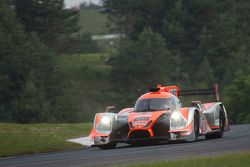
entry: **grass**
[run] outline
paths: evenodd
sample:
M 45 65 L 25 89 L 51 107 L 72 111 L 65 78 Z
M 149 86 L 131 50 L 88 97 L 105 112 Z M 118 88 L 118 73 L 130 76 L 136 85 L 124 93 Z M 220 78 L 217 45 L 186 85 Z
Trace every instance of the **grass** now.
M 58 69 L 62 75 L 62 77 L 68 80 L 72 80 L 79 85 L 79 93 L 81 97 L 81 108 L 84 114 L 84 121 L 92 121 L 94 118 L 94 113 L 101 112 L 105 111 L 105 107 L 110 104 L 109 103 L 107 98 L 103 98 L 103 94 L 105 93 L 104 89 L 109 85 L 109 81 L 108 76 L 112 67 L 104 63 L 109 59 L 110 55 L 106 53 L 92 53 L 90 54 L 83 54 L 63 55 L 57 58 L 57 63 Z
M 14 124 L 0 123 L 0 157 L 12 156 L 56 151 L 81 148 L 84 146 L 64 141 L 66 139 L 75 138 L 88 135 L 90 129 L 93 123 L 77 124 Z M 86 54 L 64 55 L 58 57 L 57 62 L 58 69 L 66 80 L 74 80 L 81 85 L 79 92 L 83 92 L 82 105 L 82 111 L 84 112 L 84 116 L 91 122 L 94 118 L 94 114 L 105 110 L 106 101 L 102 104 L 96 99 L 103 96 L 100 95 L 100 90 L 108 83 L 107 76 L 110 70 L 110 66 L 106 65 L 105 62 L 109 57 L 109 55 L 104 53 L 99 53 L 95 54 Z
M 108 20 L 107 16 L 96 9 L 82 9 L 84 10 L 80 10 L 79 24 L 80 28 L 79 33 L 82 34 L 87 32 L 93 34 L 91 35 L 95 35 L 110 34 L 109 29 L 107 25 L 109 21 Z M 120 41 L 117 39 L 111 39 L 107 40 L 96 40 L 98 46 L 105 52 L 109 52 L 113 50 L 115 50 L 116 46 Z M 110 45 L 110 42 L 115 43 L 112 45 Z
M 153 163 L 142 164 L 132 165 L 126 166 L 129 167 L 153 167 L 151 166 L 158 167 L 218 167 L 216 166 L 225 167 L 249 167 L 250 163 L 250 152 L 243 152 L 241 153 L 237 153 L 229 154 L 221 156 L 215 157 L 209 157 L 186 160 L 181 160 L 169 161 Z
M 64 55 L 58 60 L 58 64 L 60 71 L 61 71 L 66 75 L 68 75 L 65 77 L 73 77 L 77 79 L 95 80 L 103 79 L 107 76 L 108 72 L 109 74 L 110 66 L 106 65 L 105 62 L 109 57 L 109 55 L 104 53 L 92 53 L 88 54 L 80 54 L 68 55 Z
M 22 155 L 38 153 L 49 152 L 64 150 L 68 150 L 82 148 L 83 146 L 65 141 L 66 139 L 75 138 L 88 135 L 91 129 L 92 123 L 76 124 L 18 124 L 0 123 L 0 157 Z
M 88 32 L 92 34 L 106 34 L 108 33 L 108 29 L 106 25 L 107 25 L 108 20 L 106 16 L 107 15 L 105 15 L 97 10 L 91 9 L 85 9 L 80 11 L 79 26 L 80 24 L 81 29 L 80 31 L 81 33 Z

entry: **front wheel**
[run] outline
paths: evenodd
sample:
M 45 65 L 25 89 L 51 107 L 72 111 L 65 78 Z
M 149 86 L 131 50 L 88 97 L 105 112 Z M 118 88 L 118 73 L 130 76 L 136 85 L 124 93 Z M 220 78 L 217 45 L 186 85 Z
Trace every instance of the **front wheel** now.
M 194 132 L 193 130 L 194 136 L 194 140 L 198 140 L 199 134 L 199 116 L 198 112 L 195 112 L 194 117 L 194 121 L 193 128 Z
M 113 142 L 103 145 L 102 145 L 97 146 L 101 149 L 112 149 L 116 148 L 117 143 Z

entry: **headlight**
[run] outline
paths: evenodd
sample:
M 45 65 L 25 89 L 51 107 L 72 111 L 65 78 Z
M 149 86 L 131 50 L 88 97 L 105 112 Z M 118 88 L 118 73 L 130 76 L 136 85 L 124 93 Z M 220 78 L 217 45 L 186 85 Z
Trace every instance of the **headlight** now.
M 96 131 L 102 134 L 110 134 L 112 130 L 112 125 L 114 120 L 115 122 L 116 118 L 117 115 L 113 113 L 105 113 L 103 114 L 98 115 L 101 117 L 100 120 L 100 121 L 95 123 L 95 127 Z
M 180 113 L 178 112 L 173 112 L 171 116 L 171 118 L 175 120 L 179 120 L 181 117 Z
M 175 111 L 171 114 L 170 125 L 171 129 L 175 130 L 178 129 L 184 128 L 186 125 L 186 121 L 182 115 L 179 111 Z
M 105 116 L 103 118 L 102 116 L 101 123 L 101 124 L 108 125 L 109 125 L 111 121 L 109 117 Z

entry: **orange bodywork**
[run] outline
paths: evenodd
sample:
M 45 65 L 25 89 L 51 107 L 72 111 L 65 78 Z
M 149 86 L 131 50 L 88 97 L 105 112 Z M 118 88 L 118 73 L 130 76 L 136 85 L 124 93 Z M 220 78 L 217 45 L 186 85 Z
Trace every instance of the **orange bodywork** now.
M 157 120 L 163 113 L 169 112 L 171 111 L 158 111 L 154 112 L 138 113 L 135 112 L 130 114 L 129 115 L 128 121 L 130 130 L 127 137 L 128 139 L 131 133 L 131 132 L 140 130 L 147 131 L 148 131 L 151 137 L 154 137 L 154 134 L 152 130 L 152 126 L 154 125 Z M 135 122 L 136 118 L 147 118 L 144 120 L 140 120 L 136 121 Z
M 166 92 L 153 92 L 151 93 L 147 93 L 141 96 L 139 99 L 143 99 L 154 98 L 168 98 L 172 96 L 173 96 L 173 94 Z
M 156 122 L 161 115 L 165 113 L 170 113 L 171 111 L 169 110 L 167 111 L 156 111 L 152 112 L 140 113 L 135 112 L 130 114 L 129 115 L 128 121 L 130 130 L 127 136 L 128 139 L 133 131 L 148 131 L 150 135 L 150 137 L 154 137 L 154 132 L 152 131 L 152 127 Z M 169 92 L 175 90 L 177 96 L 179 90 L 177 86 L 169 86 L 163 87 L 160 85 L 156 86 L 160 89 L 156 90 L 158 91 L 147 93 L 138 98 L 141 100 L 141 99 L 160 98 L 169 98 L 175 95 Z M 149 119 L 141 121 L 136 121 L 134 120 L 138 117 L 139 118 L 144 117 Z M 184 110 L 183 111 L 184 114 L 182 115 L 187 115 L 186 120 L 188 116 Z M 168 133 L 167 130 L 166 133 Z

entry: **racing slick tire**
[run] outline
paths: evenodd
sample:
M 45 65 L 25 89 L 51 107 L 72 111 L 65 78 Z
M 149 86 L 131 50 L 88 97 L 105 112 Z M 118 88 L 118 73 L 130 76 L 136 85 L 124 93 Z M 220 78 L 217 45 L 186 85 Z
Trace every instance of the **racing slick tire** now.
M 212 133 L 210 134 L 206 134 L 205 137 L 207 139 L 209 139 L 222 138 L 224 134 L 225 120 L 226 120 L 225 118 L 225 114 L 223 109 L 221 108 L 223 107 L 220 107 L 219 124 L 219 132 Z
M 195 112 L 194 117 L 194 122 L 193 126 L 194 132 L 194 141 L 198 140 L 199 134 L 199 113 L 197 112 Z
M 104 145 L 102 145 L 97 146 L 101 149 L 115 149 L 117 144 L 116 142 L 112 142 Z
M 199 112 L 197 111 L 196 110 L 193 116 L 192 132 L 188 138 L 184 140 L 188 142 L 193 142 L 198 140 L 200 133 L 199 134 L 200 121 Z

